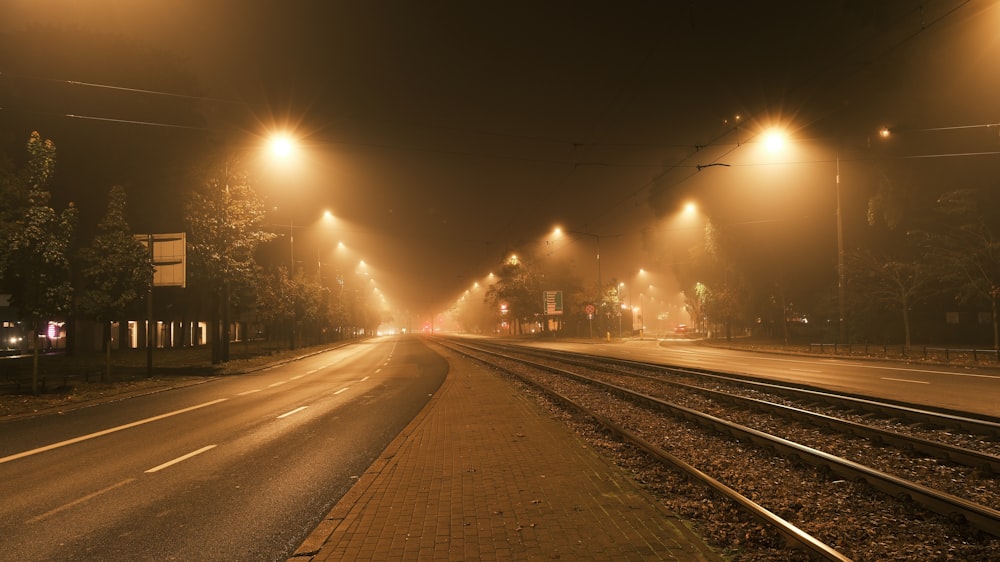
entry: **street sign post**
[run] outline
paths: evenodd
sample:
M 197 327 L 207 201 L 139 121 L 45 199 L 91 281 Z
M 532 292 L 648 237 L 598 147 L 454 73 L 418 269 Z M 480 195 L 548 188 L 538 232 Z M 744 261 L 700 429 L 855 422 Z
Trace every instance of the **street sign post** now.
M 147 322 L 146 326 L 147 376 L 152 377 L 152 350 L 155 345 L 154 332 L 155 328 L 153 316 L 153 286 L 173 286 L 186 287 L 186 232 L 166 234 L 134 234 L 135 238 L 147 248 L 152 263 L 154 267 L 153 278 L 147 296 Z

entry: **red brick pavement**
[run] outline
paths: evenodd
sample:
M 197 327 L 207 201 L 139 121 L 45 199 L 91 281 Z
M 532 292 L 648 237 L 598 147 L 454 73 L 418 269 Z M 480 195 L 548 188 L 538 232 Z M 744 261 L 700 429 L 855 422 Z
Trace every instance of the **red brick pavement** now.
M 642 560 L 722 560 L 678 517 L 661 508 L 612 464 L 604 459 L 563 424 L 550 418 L 539 406 L 519 394 L 505 379 L 472 361 L 446 352 L 451 369 L 443 385 L 427 406 L 389 446 L 299 548 L 292 561 L 442 561 L 571 560 L 575 561 Z

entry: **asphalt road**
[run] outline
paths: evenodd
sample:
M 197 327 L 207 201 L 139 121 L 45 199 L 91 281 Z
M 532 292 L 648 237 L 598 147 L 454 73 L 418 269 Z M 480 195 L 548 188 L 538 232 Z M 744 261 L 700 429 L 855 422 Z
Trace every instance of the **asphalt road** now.
M 952 367 L 890 361 L 824 357 L 742 351 L 701 345 L 686 339 L 656 341 L 651 339 L 621 343 L 590 343 L 546 342 L 538 345 L 576 352 L 610 356 L 655 363 L 702 368 L 764 377 L 778 381 L 793 382 L 832 390 L 945 409 L 1000 417 L 1000 369 Z
M 421 409 L 444 380 L 449 366 L 417 337 L 400 337 L 369 340 L 248 375 L 234 376 L 151 395 L 57 414 L 0 423 L 0 560 L 282 560 L 287 558 L 362 472 Z

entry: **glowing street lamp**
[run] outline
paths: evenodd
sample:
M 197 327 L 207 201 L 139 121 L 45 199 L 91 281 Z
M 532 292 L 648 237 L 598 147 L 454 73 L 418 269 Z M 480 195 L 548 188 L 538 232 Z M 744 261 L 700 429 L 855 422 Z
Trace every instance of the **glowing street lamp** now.
M 283 159 L 289 157 L 293 152 L 295 148 L 295 143 L 289 135 L 285 134 L 276 134 L 271 136 L 268 142 L 268 147 L 271 153 L 275 156 Z
M 784 147 L 785 141 L 785 136 L 783 132 L 776 128 L 772 128 L 765 133 L 764 138 L 764 145 L 766 150 L 773 153 L 778 152 Z

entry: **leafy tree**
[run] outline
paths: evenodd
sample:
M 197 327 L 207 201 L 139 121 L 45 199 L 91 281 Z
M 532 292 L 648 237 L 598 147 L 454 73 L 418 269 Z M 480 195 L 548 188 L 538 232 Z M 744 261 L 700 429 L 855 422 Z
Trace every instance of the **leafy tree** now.
M 500 310 L 501 304 L 506 304 L 507 315 L 512 325 L 512 333 L 519 333 L 521 321 L 542 313 L 542 296 L 538 277 L 529 265 L 522 259 L 515 256 L 510 258 L 505 261 L 496 276 L 495 282 L 489 286 L 485 299 L 494 310 Z
M 72 301 L 71 273 L 68 252 L 77 218 L 77 209 L 71 204 L 59 214 L 49 206 L 51 195 L 47 188 L 54 174 L 56 161 L 56 147 L 50 139 L 43 140 L 38 132 L 32 132 L 27 144 L 28 161 L 18 180 L 26 204 L 22 214 L 16 217 L 8 237 L 7 262 L 3 271 L 4 281 L 12 291 L 12 303 L 22 316 L 28 319 L 31 326 L 34 352 L 32 375 L 32 393 L 38 393 L 38 366 L 39 348 L 36 335 L 42 330 L 42 321 L 58 317 L 69 312 Z
M 706 310 L 709 306 L 711 295 L 711 291 L 703 283 L 697 282 L 689 295 L 685 290 L 685 297 L 686 307 L 691 318 L 694 324 L 693 329 L 694 332 L 705 332 L 704 319 L 706 315 Z
M 318 281 L 308 278 L 303 274 L 299 273 L 292 281 L 292 298 L 295 314 L 296 328 L 300 328 L 297 323 L 301 323 L 301 329 L 296 329 L 295 333 L 300 334 L 303 339 L 312 339 L 311 343 L 317 343 L 320 339 L 328 316 L 329 291 L 321 286 Z
M 279 267 L 270 270 L 258 276 L 257 291 L 258 316 L 268 329 L 268 333 L 282 333 L 288 335 L 290 348 L 294 348 L 294 341 L 291 335 L 293 332 L 291 327 L 295 319 L 294 284 L 288 276 L 286 267 Z
M 148 249 L 132 235 L 126 216 L 126 192 L 120 185 L 110 188 L 107 211 L 98 225 L 96 234 L 88 247 L 82 249 L 79 254 L 80 272 L 86 284 L 77 299 L 77 308 L 84 314 L 94 318 L 102 324 L 106 359 L 104 375 L 106 380 L 111 378 L 111 326 L 113 321 L 121 319 L 131 305 L 148 292 L 152 282 L 153 268 Z
M 28 189 L 24 188 L 23 175 L 18 174 L 12 162 L 5 158 L 0 163 L 0 204 L 0 240 L 11 240 L 15 234 L 18 220 L 25 216 L 28 205 Z M 9 261 L 10 253 L 10 246 L 3 243 L 0 247 L 0 279 L 4 278 L 4 272 Z
M 192 192 L 186 206 L 186 216 L 189 232 L 190 259 L 193 281 L 201 284 L 203 289 L 209 291 L 214 301 L 212 309 L 213 363 L 227 362 L 229 358 L 231 296 L 235 288 L 252 287 L 256 270 L 255 251 L 259 245 L 275 237 L 263 229 L 265 214 L 263 203 L 251 186 L 245 174 L 237 171 L 236 165 L 228 164 L 209 176 L 200 188 Z

